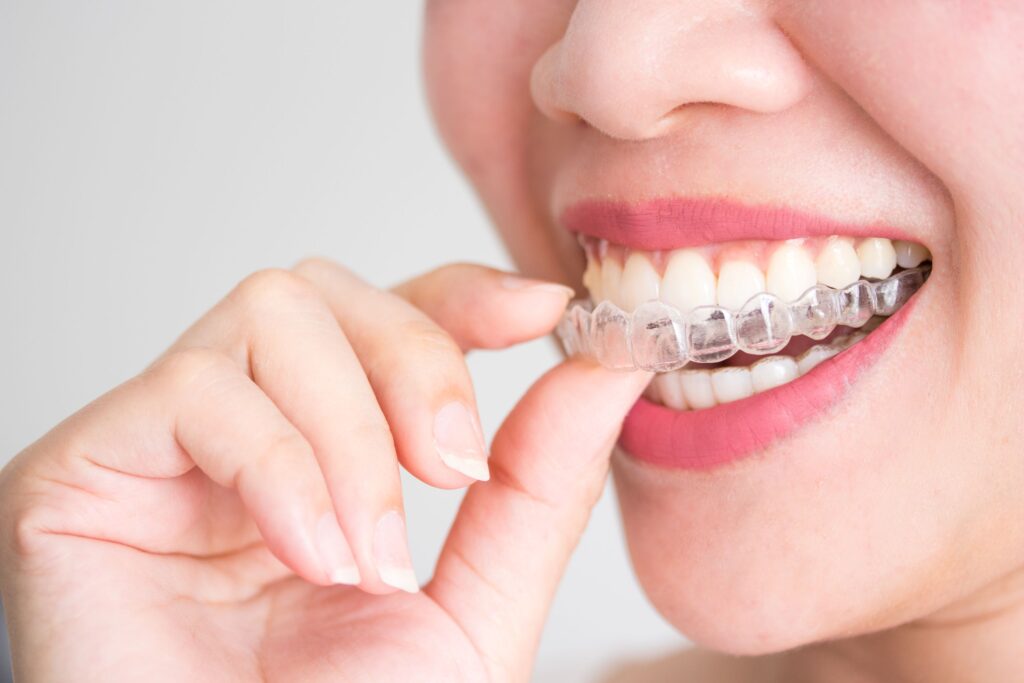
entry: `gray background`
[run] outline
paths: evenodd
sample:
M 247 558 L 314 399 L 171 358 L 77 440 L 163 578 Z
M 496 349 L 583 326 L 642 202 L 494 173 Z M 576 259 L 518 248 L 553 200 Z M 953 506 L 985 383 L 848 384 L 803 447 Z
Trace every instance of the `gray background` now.
M 420 2 L 203 2 L 0 0 L 0 417 L 0 464 L 89 400 L 143 368 L 183 329 L 247 273 L 265 266 L 288 265 L 305 255 L 320 254 L 342 261 L 376 284 L 387 285 L 447 261 L 472 260 L 502 267 L 510 265 L 473 196 L 435 138 L 424 103 L 418 66 Z M 555 602 L 537 666 L 537 680 L 585 681 L 615 660 L 664 651 L 683 642 L 650 608 L 637 587 L 627 562 L 611 492 L 600 503 Z M 557 360 L 550 342 L 540 341 L 508 352 L 471 355 L 485 427 L 491 434 L 531 380 Z M 461 494 L 436 490 L 405 480 L 414 558 L 420 578 L 427 578 Z

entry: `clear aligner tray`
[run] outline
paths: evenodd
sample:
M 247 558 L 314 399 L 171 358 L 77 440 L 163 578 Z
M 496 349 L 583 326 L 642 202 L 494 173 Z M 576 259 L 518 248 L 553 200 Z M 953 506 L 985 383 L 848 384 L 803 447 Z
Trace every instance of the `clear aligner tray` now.
M 872 316 L 891 316 L 922 286 L 930 271 L 930 264 L 903 270 L 883 280 L 861 280 L 839 290 L 818 284 L 789 304 L 769 293 L 760 293 L 750 299 L 736 312 L 716 306 L 702 306 L 684 314 L 675 308 L 659 301 L 646 302 L 629 314 L 607 300 L 594 307 L 588 300 L 573 301 L 555 330 L 568 354 L 592 357 L 607 368 L 664 372 L 680 368 L 688 362 L 713 363 L 726 359 L 740 351 L 757 355 L 768 355 L 782 350 L 794 335 L 803 335 L 819 341 L 831 333 L 836 326 L 862 327 Z

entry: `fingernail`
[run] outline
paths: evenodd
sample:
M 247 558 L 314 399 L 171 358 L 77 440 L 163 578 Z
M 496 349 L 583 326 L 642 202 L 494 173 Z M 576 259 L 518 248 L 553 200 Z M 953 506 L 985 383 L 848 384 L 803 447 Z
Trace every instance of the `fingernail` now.
M 457 401 L 446 404 L 437 414 L 434 423 L 434 434 L 435 446 L 443 463 L 454 470 L 480 481 L 489 480 L 489 469 L 487 463 L 486 447 L 477 421 L 467 406 Z
M 350 548 L 341 530 L 334 511 L 323 514 L 317 524 L 317 543 L 330 580 L 332 584 L 355 585 L 361 583 L 361 576 Z
M 575 292 L 572 288 L 556 283 L 548 282 L 541 280 L 532 279 L 509 275 L 504 278 L 503 285 L 506 289 L 517 291 L 529 291 L 546 292 L 559 295 L 567 300 L 571 299 L 575 296 Z
M 387 585 L 412 593 L 419 592 L 419 586 L 411 563 L 405 526 L 402 516 L 396 511 L 389 511 L 379 519 L 376 526 L 373 546 L 375 562 L 380 580 Z

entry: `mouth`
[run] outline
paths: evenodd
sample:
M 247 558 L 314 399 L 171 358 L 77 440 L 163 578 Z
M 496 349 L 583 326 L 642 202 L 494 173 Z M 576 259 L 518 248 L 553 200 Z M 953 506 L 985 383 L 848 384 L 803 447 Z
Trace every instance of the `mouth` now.
M 571 206 L 561 217 L 566 228 L 577 234 L 588 263 L 582 281 L 591 298 L 571 308 L 558 330 L 568 353 L 590 355 L 607 367 L 626 370 L 639 369 L 657 373 L 625 421 L 619 442 L 629 455 L 646 463 L 677 469 L 709 469 L 758 453 L 826 412 L 851 390 L 859 374 L 876 362 L 895 338 L 931 268 L 931 252 L 911 237 L 886 226 L 844 224 L 787 209 L 749 207 L 720 200 L 667 199 L 639 204 L 589 202 Z

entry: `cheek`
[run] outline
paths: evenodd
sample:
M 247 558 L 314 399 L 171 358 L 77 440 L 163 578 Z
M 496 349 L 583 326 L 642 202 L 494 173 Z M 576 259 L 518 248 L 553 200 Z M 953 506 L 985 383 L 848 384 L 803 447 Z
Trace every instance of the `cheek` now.
M 967 317 L 973 310 L 986 317 L 1017 304 L 1006 286 L 993 287 L 993 273 L 1018 273 L 1024 266 L 1024 241 L 1016 239 L 1024 212 L 1024 195 L 1018 190 L 1024 167 L 1024 102 L 1019 84 L 1024 82 L 1024 3 L 987 1 L 965 2 L 925 0 L 839 0 L 817 3 L 787 2 L 778 20 L 813 60 L 903 147 L 943 181 L 957 207 L 958 252 L 954 264 L 962 279 L 960 290 L 963 330 L 979 329 L 983 324 Z M 1017 338 L 1024 332 L 1024 323 L 1005 328 L 1005 334 Z
M 1024 5 L 1018 2 L 918 0 L 836 0 L 822 3 L 786 2 L 778 20 L 816 64 L 917 158 L 954 188 L 972 186 L 979 173 L 991 171 L 1009 158 L 1019 165 L 1024 137 L 1019 122 L 1024 114 L 1024 103 L 1015 85 L 1024 77 L 1024 43 L 1018 38 L 1024 27 Z
M 521 270 L 529 275 L 575 284 L 580 257 L 569 236 L 555 233 L 549 217 L 550 176 L 556 163 L 545 137 L 551 127 L 534 106 L 529 89 L 530 73 L 539 56 L 561 36 L 575 3 L 567 0 L 524 0 L 497 3 L 484 0 L 434 0 L 427 5 L 423 52 L 426 90 L 436 125 L 453 157 L 467 175 Z
M 526 144 L 536 110 L 530 96 L 529 79 L 534 63 L 563 30 L 571 10 L 571 3 L 546 0 L 524 0 L 497 3 L 481 0 L 432 0 L 427 7 L 423 48 L 424 70 L 428 99 L 439 130 L 456 160 L 481 192 L 518 175 L 522 184 Z
M 508 137 L 509 124 L 518 115 L 510 103 L 515 101 L 513 94 L 505 92 L 516 80 L 516 74 L 524 65 L 517 64 L 508 44 L 509 32 L 503 31 L 497 20 L 504 12 L 482 12 L 481 3 L 466 0 L 436 0 L 428 4 L 424 23 L 423 64 L 427 96 L 439 130 L 459 162 L 474 172 L 486 152 L 502 144 L 501 137 Z M 505 136 L 495 135 L 504 130 Z

